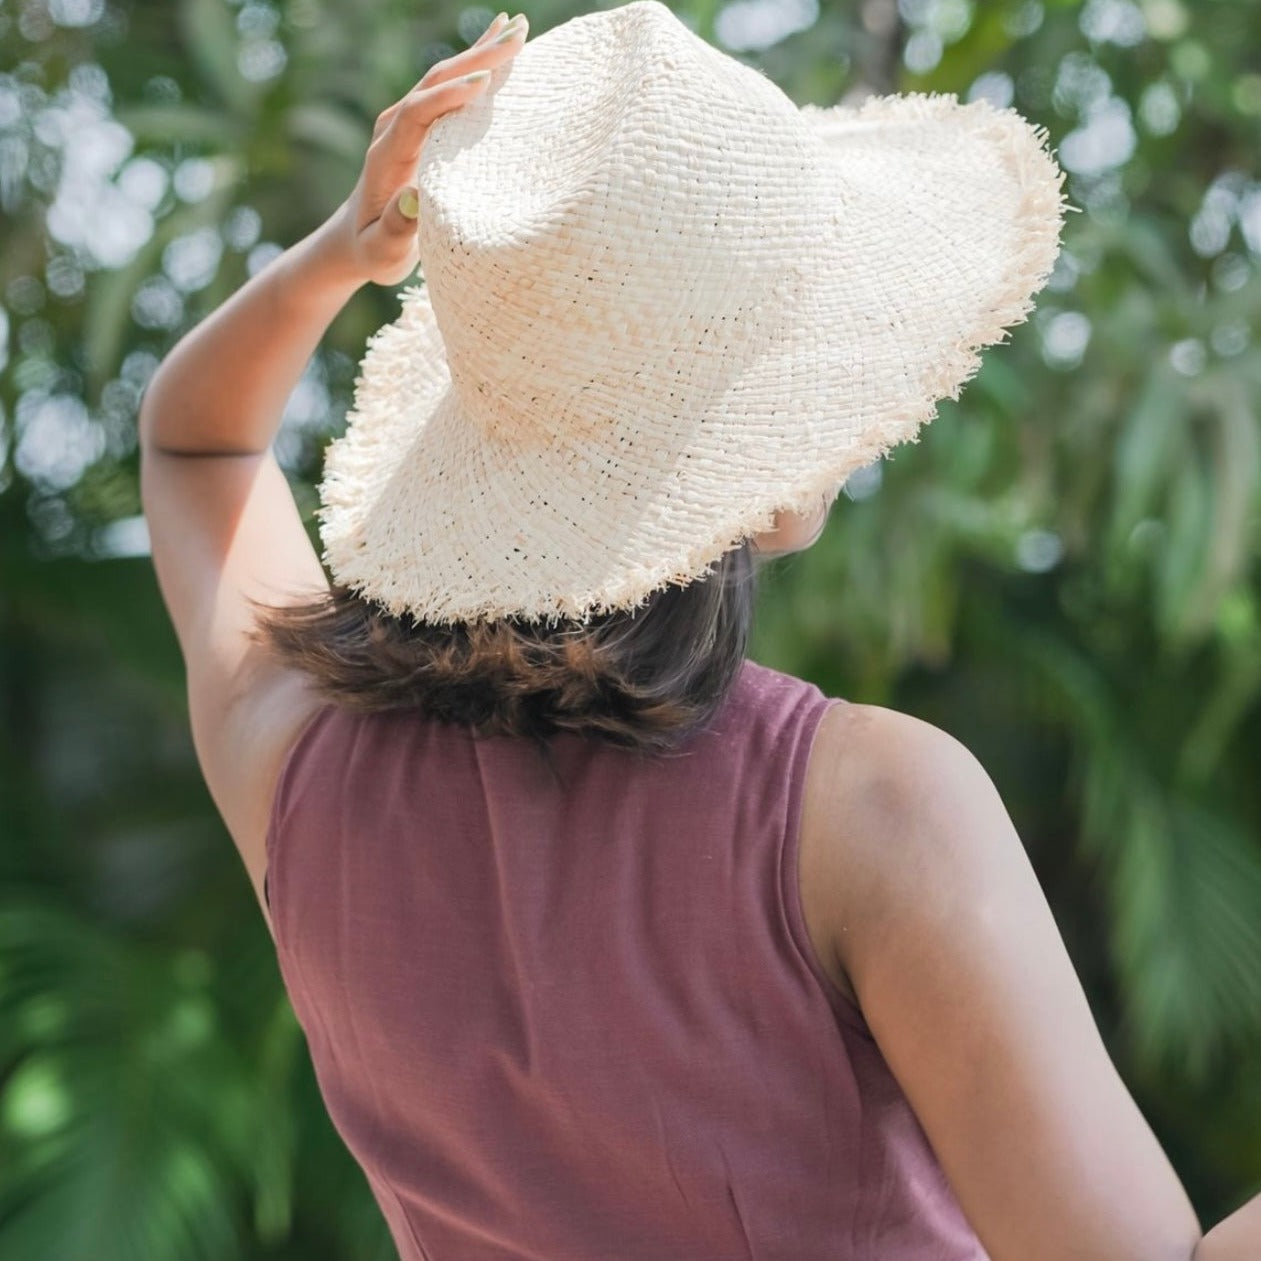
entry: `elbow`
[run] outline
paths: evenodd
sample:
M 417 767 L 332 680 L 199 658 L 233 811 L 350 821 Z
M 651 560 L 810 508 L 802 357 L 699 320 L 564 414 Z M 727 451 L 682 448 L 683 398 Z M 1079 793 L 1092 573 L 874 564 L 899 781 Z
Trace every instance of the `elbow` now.
M 1261 1256 L 1261 1192 L 1257 1194 L 1215 1225 L 1197 1242 L 1192 1253 L 1191 1261 L 1257 1261 Z
M 1226 1219 L 1203 1235 L 1195 1245 L 1189 1261 L 1256 1261 L 1261 1255 L 1261 1240 L 1254 1232 L 1239 1229 L 1238 1224 Z
M 155 421 L 155 400 L 159 392 L 158 388 L 161 371 L 160 366 L 148 382 L 140 398 L 137 416 L 137 441 L 142 452 L 152 445 Z
M 137 438 L 142 452 L 147 446 L 157 450 L 161 446 L 158 433 L 160 416 L 170 409 L 170 397 L 179 397 L 177 391 L 183 388 L 178 381 L 181 375 L 178 365 L 178 344 L 160 362 L 149 377 L 139 398 L 137 414 Z

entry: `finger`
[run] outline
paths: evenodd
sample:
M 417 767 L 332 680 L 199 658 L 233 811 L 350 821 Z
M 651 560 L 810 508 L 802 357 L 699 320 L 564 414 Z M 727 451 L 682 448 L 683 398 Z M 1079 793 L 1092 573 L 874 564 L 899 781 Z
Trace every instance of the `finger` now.
M 510 23 L 506 13 L 500 12 L 479 38 L 463 52 L 437 62 L 413 85 L 412 92 L 435 83 L 477 69 L 481 62 L 472 55 L 478 50 L 485 48 L 500 36 Z M 518 14 L 512 21 L 516 29 L 528 30 L 528 21 L 523 14 Z M 402 102 L 401 100 L 390 107 L 390 112 L 395 111 Z M 509 45 L 515 41 L 508 39 Z
M 369 151 L 369 159 L 385 150 L 391 153 L 396 152 L 400 120 L 409 135 L 419 130 L 422 140 L 424 131 L 439 114 L 473 99 L 488 80 L 488 76 L 470 79 L 463 77 L 450 80 L 437 86 L 443 90 L 435 97 L 435 87 L 415 89 L 378 117 Z
M 484 89 L 490 78 L 489 71 L 482 71 L 483 79 L 456 79 L 432 89 L 422 89 L 405 99 L 389 124 L 370 144 L 366 154 L 361 178 L 360 215 L 361 226 L 376 221 L 402 186 L 415 178 L 422 146 L 432 123 L 443 114 L 470 102 Z
M 454 77 L 482 68 L 499 66 L 519 52 L 529 34 L 529 24 L 525 14 L 519 14 L 486 40 L 481 40 L 455 56 L 438 61 L 426 73 L 417 84 L 417 88 L 432 87 Z
M 381 112 L 375 122 L 372 135 L 373 140 L 377 139 L 416 92 L 435 86 L 481 68 L 494 68 L 505 61 L 521 47 L 528 32 L 528 21 L 523 14 L 514 19 L 514 33 L 500 45 L 493 44 L 509 24 L 505 13 L 500 13 L 474 44 L 456 56 L 435 63 L 407 94 Z M 490 57 L 474 55 L 481 50 L 493 50 L 494 56 Z
M 471 47 L 478 47 L 483 45 L 496 35 L 508 22 L 508 16 L 507 12 L 500 12 L 492 21 L 484 32 L 474 43 Z
M 419 157 L 421 147 L 430 127 L 442 115 L 470 102 L 486 89 L 491 77 L 491 66 L 420 90 L 409 95 L 370 148 L 369 159 L 375 169 L 390 171 L 397 169 L 414 169 Z
M 499 65 L 509 60 L 518 53 L 528 38 L 529 30 L 528 22 L 524 15 L 519 15 L 486 43 L 474 46 L 446 62 L 438 62 L 421 81 L 425 86 L 480 68 Z

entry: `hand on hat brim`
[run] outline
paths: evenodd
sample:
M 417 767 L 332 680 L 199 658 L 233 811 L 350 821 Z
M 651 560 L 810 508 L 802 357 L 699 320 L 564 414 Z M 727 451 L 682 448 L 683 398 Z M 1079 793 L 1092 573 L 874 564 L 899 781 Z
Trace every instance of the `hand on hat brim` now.
M 460 54 L 436 63 L 407 94 L 378 115 L 362 170 L 353 192 L 337 213 L 339 234 L 355 273 L 378 284 L 394 285 L 413 274 L 418 263 L 417 224 L 410 196 L 422 146 L 432 124 L 444 114 L 472 100 L 489 82 L 489 72 L 470 82 L 468 74 L 492 71 L 512 58 L 523 47 L 529 28 L 523 14 L 508 23 L 500 14 L 474 44 Z M 498 37 L 510 27 L 516 32 L 501 42 Z

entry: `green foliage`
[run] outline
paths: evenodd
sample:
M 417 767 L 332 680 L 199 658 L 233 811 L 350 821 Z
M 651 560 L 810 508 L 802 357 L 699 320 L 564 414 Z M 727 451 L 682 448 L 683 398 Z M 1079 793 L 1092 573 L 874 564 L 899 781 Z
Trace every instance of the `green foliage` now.
M 1252 752 L 1261 746 L 1261 619 L 1258 614 L 1261 183 L 1255 157 L 1261 118 L 1261 5 L 1237 0 L 874 0 L 826 6 L 808 28 L 745 50 L 739 7 L 699 0 L 676 10 L 704 35 L 764 69 L 798 103 L 894 89 L 984 94 L 1046 126 L 1070 173 L 1065 252 L 1035 312 L 917 441 L 851 479 L 819 544 L 767 571 L 754 655 L 841 695 L 914 712 L 960 736 L 990 769 L 1028 846 L 1112 1054 L 1208 1222 L 1261 1182 L 1261 803 Z M 150 372 L 181 331 L 215 308 L 273 250 L 308 233 L 351 189 L 374 116 L 436 61 L 474 39 L 496 11 L 340 0 L 29 1 L 0 5 L 0 330 L 0 952 L 0 1251 L 6 1258 L 389 1257 L 394 1253 L 367 1187 L 328 1121 L 244 873 L 199 776 L 188 732 L 180 658 L 137 533 L 136 401 Z M 361 292 L 334 325 L 286 414 L 276 449 L 308 514 L 325 438 L 339 429 L 363 341 L 398 308 L 390 292 Z M 536 35 L 581 10 L 547 0 L 529 11 Z

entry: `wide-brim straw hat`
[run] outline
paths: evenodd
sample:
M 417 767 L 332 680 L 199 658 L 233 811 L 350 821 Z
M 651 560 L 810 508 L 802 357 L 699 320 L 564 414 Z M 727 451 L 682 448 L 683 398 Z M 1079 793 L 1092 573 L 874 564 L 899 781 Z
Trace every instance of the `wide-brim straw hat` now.
M 943 95 L 881 96 L 856 107 L 798 107 L 763 74 L 712 47 L 656 0 L 576 17 L 530 40 L 473 102 L 440 118 L 429 131 L 418 167 L 420 282 L 403 290 L 401 316 L 370 339 L 344 434 L 328 446 L 319 513 L 325 559 L 335 579 L 391 613 L 439 624 L 510 617 L 551 623 L 640 606 L 655 590 L 700 579 L 729 548 L 772 527 L 777 510 L 809 511 L 850 474 L 910 438 L 978 368 L 980 350 L 1025 318 L 1059 251 L 1063 177 L 1038 131 L 1014 111 Z

